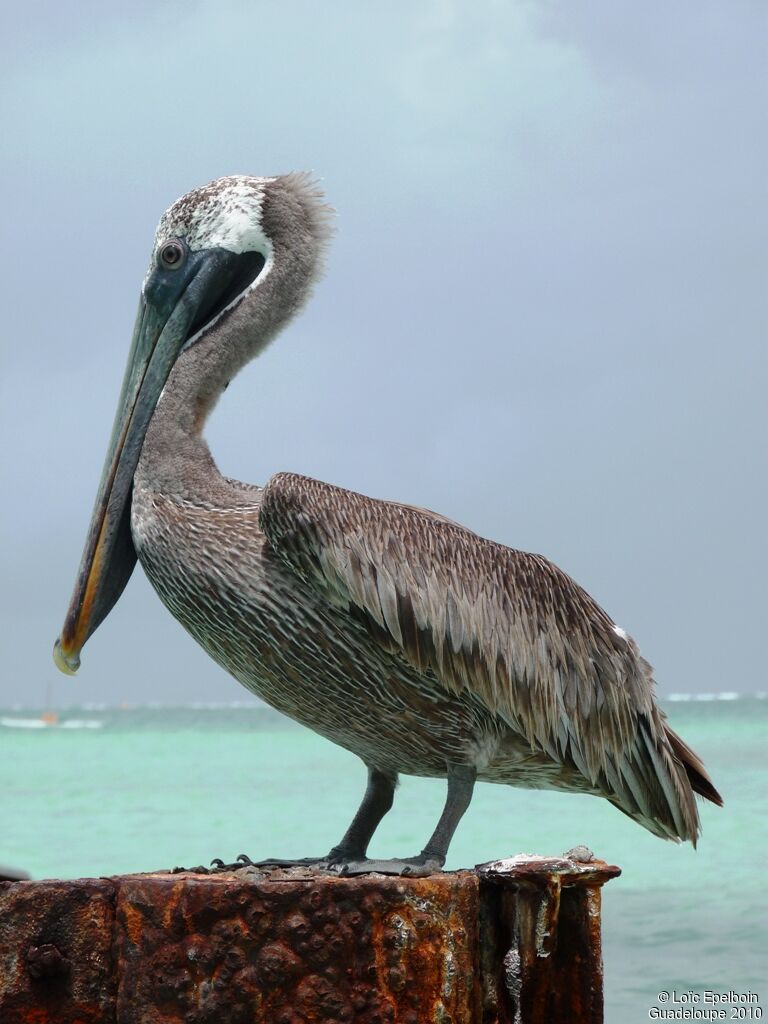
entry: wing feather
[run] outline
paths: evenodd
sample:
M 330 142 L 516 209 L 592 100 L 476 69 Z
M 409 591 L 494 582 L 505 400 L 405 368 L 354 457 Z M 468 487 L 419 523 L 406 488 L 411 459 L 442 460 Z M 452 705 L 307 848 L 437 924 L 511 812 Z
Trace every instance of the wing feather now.
M 622 809 L 647 824 L 661 816 L 667 824 L 654 826 L 663 833 L 694 839 L 699 825 L 695 802 L 680 762 L 681 747 L 672 752 L 661 712 L 654 702 L 652 672 L 632 641 L 579 585 L 545 558 L 501 546 L 427 510 L 369 498 L 295 474 L 281 473 L 271 478 L 263 492 L 259 522 L 276 554 L 309 584 L 369 622 L 373 637 L 399 652 L 420 672 L 431 670 L 449 692 L 467 689 L 536 748 L 573 765 L 594 785 L 612 788 Z

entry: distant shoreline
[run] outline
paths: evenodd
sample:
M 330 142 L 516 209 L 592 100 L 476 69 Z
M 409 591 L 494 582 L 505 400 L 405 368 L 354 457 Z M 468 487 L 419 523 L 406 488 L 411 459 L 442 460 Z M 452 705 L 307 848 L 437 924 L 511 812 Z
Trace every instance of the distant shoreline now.
M 86 702 L 56 705 L 59 711 L 86 713 L 146 711 L 238 711 L 274 714 L 277 719 L 284 717 L 268 705 L 255 698 L 247 701 L 195 701 L 184 703 L 144 702 L 130 703 L 126 702 L 118 703 Z M 730 702 L 746 700 L 768 700 L 768 692 L 740 693 L 732 691 L 715 692 L 676 692 L 659 695 L 659 700 L 662 704 L 669 703 L 689 703 Z M 34 703 L 24 704 L 16 702 L 12 704 L 0 705 L 0 714 L 19 714 L 23 712 L 41 712 L 46 709 L 43 703 Z

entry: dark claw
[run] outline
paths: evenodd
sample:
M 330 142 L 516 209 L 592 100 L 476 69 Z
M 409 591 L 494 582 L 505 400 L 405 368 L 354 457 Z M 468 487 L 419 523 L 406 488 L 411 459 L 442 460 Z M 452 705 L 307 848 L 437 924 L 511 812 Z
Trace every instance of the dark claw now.
M 338 860 L 330 862 L 328 857 L 317 857 L 294 859 L 272 858 L 254 861 L 245 853 L 239 855 L 234 863 L 228 864 L 219 858 L 214 858 L 211 862 L 211 872 L 237 871 L 246 868 L 265 869 L 301 867 L 315 868 L 317 870 L 333 870 L 336 865 L 343 863 Z
M 214 858 L 211 862 L 210 873 L 233 872 L 241 869 L 247 866 L 251 863 L 245 855 L 241 855 L 234 863 L 226 863 L 220 858 Z

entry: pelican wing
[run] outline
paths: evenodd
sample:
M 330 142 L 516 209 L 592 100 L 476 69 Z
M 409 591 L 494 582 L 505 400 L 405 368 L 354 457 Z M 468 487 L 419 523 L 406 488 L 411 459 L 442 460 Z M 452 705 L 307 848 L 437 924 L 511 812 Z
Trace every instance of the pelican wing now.
M 654 700 L 651 670 L 633 642 L 579 585 L 542 556 L 517 551 L 483 538 L 435 513 L 396 503 L 375 500 L 300 475 L 282 473 L 271 478 L 263 492 L 260 523 L 274 551 L 310 586 L 363 619 L 376 641 L 401 654 L 417 671 L 433 673 L 449 691 L 469 690 L 536 749 L 546 751 L 554 760 L 575 766 L 591 784 L 616 795 L 618 805 L 658 834 L 695 838 L 698 825 L 695 802 L 678 757 L 667 740 L 668 728 Z

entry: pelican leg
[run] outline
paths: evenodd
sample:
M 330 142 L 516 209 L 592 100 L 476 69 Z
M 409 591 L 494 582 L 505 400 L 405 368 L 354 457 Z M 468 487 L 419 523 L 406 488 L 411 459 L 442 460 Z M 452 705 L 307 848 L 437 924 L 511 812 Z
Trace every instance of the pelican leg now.
M 341 841 L 324 857 L 309 857 L 297 859 L 269 858 L 254 862 L 245 854 L 239 855 L 235 864 L 226 864 L 218 858 L 212 863 L 215 871 L 229 871 L 249 867 L 291 867 L 298 866 L 324 868 L 353 861 L 364 861 L 368 845 L 376 829 L 384 816 L 392 807 L 397 779 L 396 774 L 388 774 L 368 765 L 368 782 L 361 804 Z
M 397 780 L 397 775 L 385 773 L 368 765 L 368 782 L 362 802 L 343 838 L 328 854 L 327 861 L 331 864 L 353 860 L 361 860 L 365 858 L 368 846 L 376 829 L 385 815 L 392 808 Z
M 424 876 L 440 871 L 444 865 L 450 843 L 460 820 L 470 804 L 476 779 L 476 770 L 470 766 L 453 765 L 448 768 L 448 791 L 445 805 L 435 830 L 421 853 L 416 857 L 381 860 L 364 858 L 358 861 L 350 860 L 343 864 L 340 873 L 346 875 L 357 875 L 372 872 L 397 875 Z

